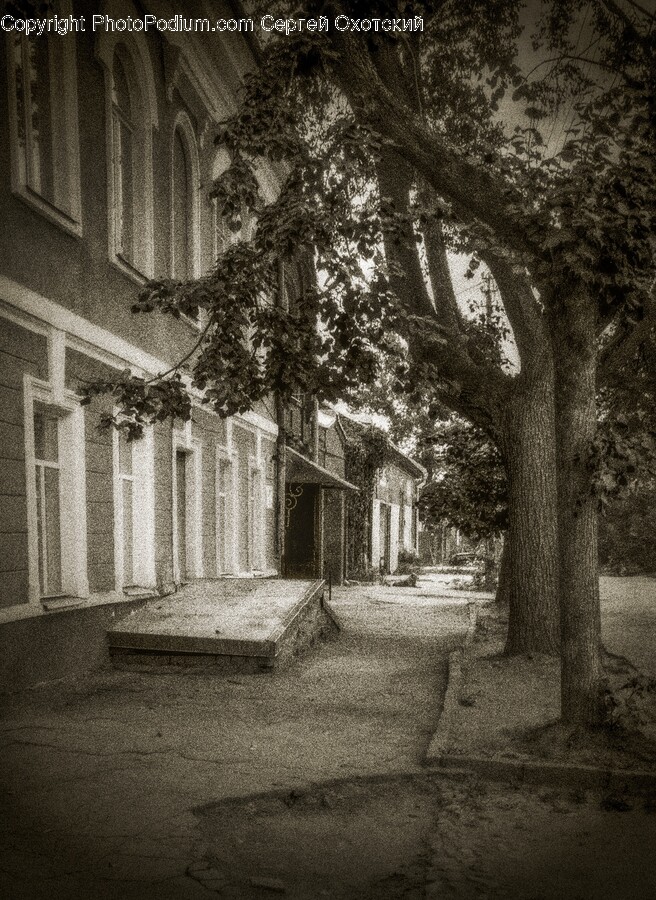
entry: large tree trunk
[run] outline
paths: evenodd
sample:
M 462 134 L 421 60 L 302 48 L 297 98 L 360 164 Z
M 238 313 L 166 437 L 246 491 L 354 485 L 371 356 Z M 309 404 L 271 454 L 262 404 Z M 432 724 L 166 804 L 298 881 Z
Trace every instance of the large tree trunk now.
M 550 359 L 547 351 L 523 370 L 503 413 L 501 439 L 508 479 L 509 527 L 506 537 L 510 574 L 507 595 L 509 606 L 509 626 L 505 652 L 512 654 L 533 652 L 558 653 L 559 644 L 558 566 L 556 462 L 553 382 Z
M 601 683 L 601 628 L 598 571 L 597 528 L 597 502 L 591 491 L 590 452 L 596 429 L 596 322 L 594 305 L 582 291 L 552 324 L 556 396 L 556 424 L 558 471 L 558 517 L 561 618 L 561 713 L 563 721 L 570 724 L 595 725 L 602 720 Z
M 506 533 L 503 539 L 503 544 L 499 566 L 499 570 L 495 600 L 500 606 L 504 607 L 509 605 L 511 582 L 511 566 L 508 537 Z

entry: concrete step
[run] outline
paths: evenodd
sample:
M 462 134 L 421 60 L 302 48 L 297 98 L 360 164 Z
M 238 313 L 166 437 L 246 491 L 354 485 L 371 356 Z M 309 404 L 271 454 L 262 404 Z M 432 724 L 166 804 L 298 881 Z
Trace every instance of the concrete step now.
M 324 603 L 324 582 L 275 579 L 218 579 L 190 583 L 174 596 L 150 602 L 108 630 L 107 635 L 110 656 L 114 665 L 121 668 L 176 666 L 211 668 L 214 672 L 241 673 L 270 672 L 285 666 L 319 639 L 335 633 L 338 629 Z

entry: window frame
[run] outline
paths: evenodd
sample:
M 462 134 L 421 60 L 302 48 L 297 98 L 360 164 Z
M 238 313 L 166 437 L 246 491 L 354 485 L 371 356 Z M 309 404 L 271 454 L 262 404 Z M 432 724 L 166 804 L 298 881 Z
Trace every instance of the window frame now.
M 41 609 L 52 598 L 41 594 L 36 478 L 34 419 L 35 407 L 42 407 L 54 413 L 58 419 L 59 469 L 59 504 L 61 571 L 61 588 L 56 597 L 85 598 L 89 595 L 87 568 L 86 481 L 84 412 L 76 395 L 70 391 L 54 391 L 50 384 L 25 374 L 24 379 L 24 412 L 27 516 L 28 530 L 28 603 Z
M 186 112 L 182 109 L 176 117 L 171 134 L 170 165 L 170 273 L 172 278 L 176 277 L 175 242 L 175 145 L 176 137 L 180 135 L 183 146 L 187 168 L 187 179 L 190 186 L 187 200 L 190 208 L 189 241 L 187 267 L 190 279 L 197 279 L 201 273 L 200 196 L 201 184 L 200 165 L 196 137 L 192 124 Z
M 132 472 L 128 475 L 122 471 L 120 461 L 120 433 L 114 428 L 112 437 L 113 449 L 114 531 L 115 588 L 117 592 L 133 589 L 153 589 L 156 583 L 155 559 L 154 460 L 154 436 L 152 426 L 147 426 L 141 439 L 127 443 L 130 448 Z M 124 543 L 125 508 L 123 494 L 123 483 L 129 480 L 132 484 L 131 522 L 132 542 L 132 581 L 126 581 Z M 119 414 L 119 409 L 114 409 L 115 416 Z
M 154 196 L 153 173 L 153 129 L 158 127 L 157 95 L 148 48 L 141 33 L 102 31 L 98 36 L 95 55 L 103 67 L 105 79 L 108 250 L 110 262 L 133 281 L 141 285 L 154 276 Z M 135 231 L 140 243 L 135 249 L 135 258 L 132 262 L 122 256 L 117 218 L 119 196 L 117 171 L 116 108 L 113 99 L 113 83 L 114 61 L 117 54 L 125 70 L 128 63 L 126 75 L 133 105 L 137 110 L 138 128 L 134 129 L 137 147 L 133 149 L 134 163 L 133 184 L 138 187 L 139 194 L 133 196 L 133 203 L 140 205 L 143 216 L 144 227 Z
M 27 50 L 30 40 L 25 34 L 7 33 L 6 38 L 7 61 L 8 71 L 11 187 L 13 193 L 42 216 L 72 235 L 81 237 L 83 233 L 80 174 L 77 75 L 76 33 L 72 31 L 64 36 L 53 33 L 34 39 L 48 42 L 49 69 L 53 67 L 54 40 L 63 56 L 63 70 L 56 86 L 51 77 L 49 87 L 51 118 L 56 116 L 60 132 L 52 141 L 61 140 L 64 145 L 55 156 L 66 159 L 66 185 L 58 185 L 70 205 L 66 210 L 57 205 L 57 199 L 49 200 L 35 188 L 31 174 L 33 164 L 30 159 L 33 130 L 30 123 L 31 101 L 29 93 L 23 90 L 25 149 L 21 150 L 19 144 L 19 112 L 17 106 L 17 84 L 15 58 L 15 44 L 19 41 L 23 71 L 27 68 Z M 71 0 L 61 0 L 56 5 L 57 14 L 64 17 L 72 14 Z M 61 168 L 53 163 L 53 174 L 55 183 Z

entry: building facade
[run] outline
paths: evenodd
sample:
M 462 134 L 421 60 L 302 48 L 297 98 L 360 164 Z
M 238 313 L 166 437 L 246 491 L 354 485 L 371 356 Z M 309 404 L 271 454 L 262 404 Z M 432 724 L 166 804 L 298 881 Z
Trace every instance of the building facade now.
M 375 494 L 372 504 L 371 527 L 371 567 L 382 575 L 394 573 L 398 568 L 401 554 L 406 553 L 413 554 L 418 552 L 418 516 L 417 503 L 418 483 L 423 480 L 424 474 L 418 470 L 418 465 L 408 457 L 400 458 L 402 454 L 398 451 L 399 457 L 392 453 L 381 468 L 375 486 Z
M 349 416 L 339 415 L 338 424 L 343 435 L 347 462 L 345 473 L 359 487 L 360 494 L 348 503 L 348 567 L 356 577 L 376 576 L 394 573 L 398 569 L 401 553 L 418 553 L 418 491 L 426 476 L 426 471 L 421 465 L 400 450 L 377 428 L 357 421 Z
M 319 409 L 312 396 L 293 399 L 286 412 L 285 431 L 287 446 L 285 472 L 285 515 L 283 573 L 288 577 L 325 578 L 336 584 L 341 584 L 348 575 L 346 543 L 347 532 L 346 501 L 348 494 L 359 491 L 357 487 L 345 479 L 345 438 L 336 413 L 329 409 Z
M 245 415 L 222 420 L 196 400 L 191 421 L 149 427 L 142 439 L 129 444 L 119 432 L 98 428 L 103 414 L 116 412 L 106 395 L 82 407 L 79 394 L 86 384 L 126 369 L 148 377 L 168 370 L 199 338 L 200 322 L 157 314 L 137 316 L 130 311 L 141 286 L 150 278 L 198 276 L 209 268 L 228 237 L 210 197 L 211 184 L 226 163 L 213 143 L 213 128 L 233 111 L 239 83 L 251 63 L 247 48 L 230 36 L 170 32 L 86 31 L 29 38 L 17 31 L 0 36 L 0 424 L 0 623 L 44 615 L 60 608 L 93 606 L 171 590 L 188 579 L 279 572 L 276 536 L 276 424 L 267 404 Z M 125 0 L 102 3 L 56 0 L 51 14 L 80 16 L 109 11 L 115 17 L 143 17 L 143 8 Z M 176 12 L 167 2 L 145 3 L 148 12 L 168 18 Z M 185 14 L 207 16 L 204 0 L 186 3 Z M 263 191 L 275 192 L 275 183 L 263 172 Z

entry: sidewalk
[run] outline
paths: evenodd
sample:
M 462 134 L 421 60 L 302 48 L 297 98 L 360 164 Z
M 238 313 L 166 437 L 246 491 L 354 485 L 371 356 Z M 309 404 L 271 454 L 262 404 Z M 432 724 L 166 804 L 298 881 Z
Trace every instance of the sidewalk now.
M 0 732 L 0 894 L 14 900 L 59 897 L 86 900 L 210 897 L 203 878 L 188 875 L 206 867 L 206 843 L 196 810 L 227 798 L 274 790 L 289 793 L 300 786 L 332 779 L 421 772 L 424 753 L 439 716 L 449 652 L 460 643 L 467 621 L 467 606 L 459 599 L 440 599 L 430 581 L 421 581 L 419 587 L 334 590 L 332 603 L 344 630 L 336 640 L 320 645 L 286 671 L 275 674 L 220 677 L 179 671 L 151 674 L 105 670 L 79 681 L 64 681 L 14 695 L 7 701 Z
M 480 607 L 475 639 L 468 652 L 454 654 L 450 664 L 450 684 L 443 716 L 428 751 L 429 762 L 453 766 L 464 766 L 491 777 L 532 778 L 552 783 L 597 785 L 614 782 L 640 789 L 650 784 L 653 791 L 656 787 L 656 692 L 632 684 L 637 669 L 653 676 L 656 650 L 656 580 L 644 578 L 605 578 L 601 579 L 603 639 L 605 647 L 612 655 L 607 672 L 609 685 L 619 703 L 613 713 L 615 720 L 630 730 L 604 729 L 595 734 L 574 732 L 557 724 L 560 712 L 560 660 L 539 654 L 506 658 L 502 657 L 506 627 L 493 603 Z

